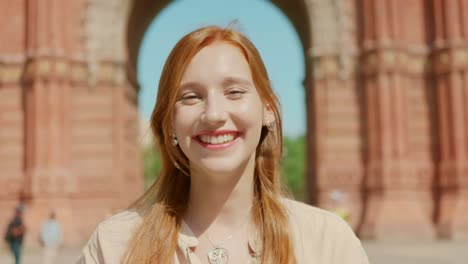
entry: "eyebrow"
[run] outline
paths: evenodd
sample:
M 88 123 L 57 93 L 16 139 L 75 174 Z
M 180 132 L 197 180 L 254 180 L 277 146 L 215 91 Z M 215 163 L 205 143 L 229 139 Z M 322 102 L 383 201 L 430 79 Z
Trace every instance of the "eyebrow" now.
M 242 78 L 236 77 L 227 77 L 222 81 L 223 86 L 227 86 L 233 84 L 240 84 L 249 86 L 253 86 L 253 84 L 248 80 Z
M 222 86 L 228 86 L 234 84 L 238 84 L 245 85 L 253 87 L 253 85 L 251 81 L 242 78 L 236 77 L 225 77 L 222 82 Z M 194 89 L 201 88 L 202 86 L 199 82 L 193 81 L 189 82 L 187 82 L 180 85 L 179 88 L 180 90 L 189 89 Z
M 183 91 L 185 89 L 197 89 L 201 88 L 202 85 L 200 83 L 193 81 L 189 82 L 187 82 L 180 85 L 179 87 L 179 91 Z

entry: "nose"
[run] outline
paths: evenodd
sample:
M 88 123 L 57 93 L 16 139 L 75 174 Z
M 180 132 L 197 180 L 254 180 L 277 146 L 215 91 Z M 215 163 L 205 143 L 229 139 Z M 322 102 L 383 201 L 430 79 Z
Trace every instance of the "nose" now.
M 227 114 L 225 109 L 223 105 L 222 99 L 218 98 L 210 97 L 212 98 L 208 98 L 205 104 L 205 111 L 203 112 L 201 116 L 201 120 L 206 123 L 212 125 L 217 125 L 221 124 L 225 122 L 227 118 Z

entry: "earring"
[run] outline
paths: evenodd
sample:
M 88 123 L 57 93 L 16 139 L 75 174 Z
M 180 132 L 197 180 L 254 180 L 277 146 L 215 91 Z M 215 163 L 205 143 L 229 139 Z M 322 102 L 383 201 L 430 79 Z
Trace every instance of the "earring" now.
M 171 139 L 171 142 L 173 146 L 174 146 L 178 145 L 178 141 L 175 135 L 173 135 Z
M 267 125 L 267 129 L 270 131 L 273 131 L 274 129 L 274 122 L 272 122 Z

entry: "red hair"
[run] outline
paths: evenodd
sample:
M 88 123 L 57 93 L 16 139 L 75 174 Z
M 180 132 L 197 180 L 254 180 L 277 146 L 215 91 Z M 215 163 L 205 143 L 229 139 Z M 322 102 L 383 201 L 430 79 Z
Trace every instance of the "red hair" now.
M 268 105 L 275 116 L 274 128 L 270 130 L 263 126 L 259 144 L 256 149 L 254 180 L 254 198 L 252 219 L 260 233 L 263 249 L 260 256 L 261 263 L 273 263 L 292 264 L 296 263 L 292 241 L 289 235 L 289 224 L 286 213 L 281 201 L 284 196 L 280 174 L 279 164 L 282 153 L 282 134 L 280 109 L 278 100 L 272 89 L 266 69 L 259 53 L 253 44 L 242 34 L 230 28 L 225 29 L 213 26 L 198 29 L 186 35 L 175 45 L 166 62 L 160 79 L 157 100 L 151 119 L 151 128 L 157 139 L 162 161 L 162 168 L 155 182 L 142 197 L 131 206 L 142 213 L 143 217 L 142 223 L 136 230 L 129 244 L 124 258 L 126 263 L 172 263 L 176 249 L 180 227 L 187 207 L 190 182 L 188 160 L 179 147 L 171 145 L 171 135 L 173 120 L 173 112 L 182 75 L 193 57 L 203 48 L 215 42 L 225 42 L 237 47 L 241 50 L 250 67 L 254 83 L 263 104 Z

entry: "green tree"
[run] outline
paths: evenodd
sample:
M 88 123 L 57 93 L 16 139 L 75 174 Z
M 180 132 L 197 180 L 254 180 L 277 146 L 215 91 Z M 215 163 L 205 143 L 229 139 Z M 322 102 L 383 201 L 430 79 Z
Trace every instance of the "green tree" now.
M 143 159 L 144 173 L 145 185 L 145 189 L 148 189 L 154 181 L 159 173 L 159 172 L 161 168 L 161 161 L 160 157 L 159 152 L 156 148 L 145 148 L 143 151 Z
M 304 200 L 304 190 L 305 192 L 304 184 L 305 162 L 305 140 L 304 136 L 294 137 L 296 138 L 283 137 L 283 150 L 282 169 L 282 173 L 283 179 L 296 199 L 299 200 Z

